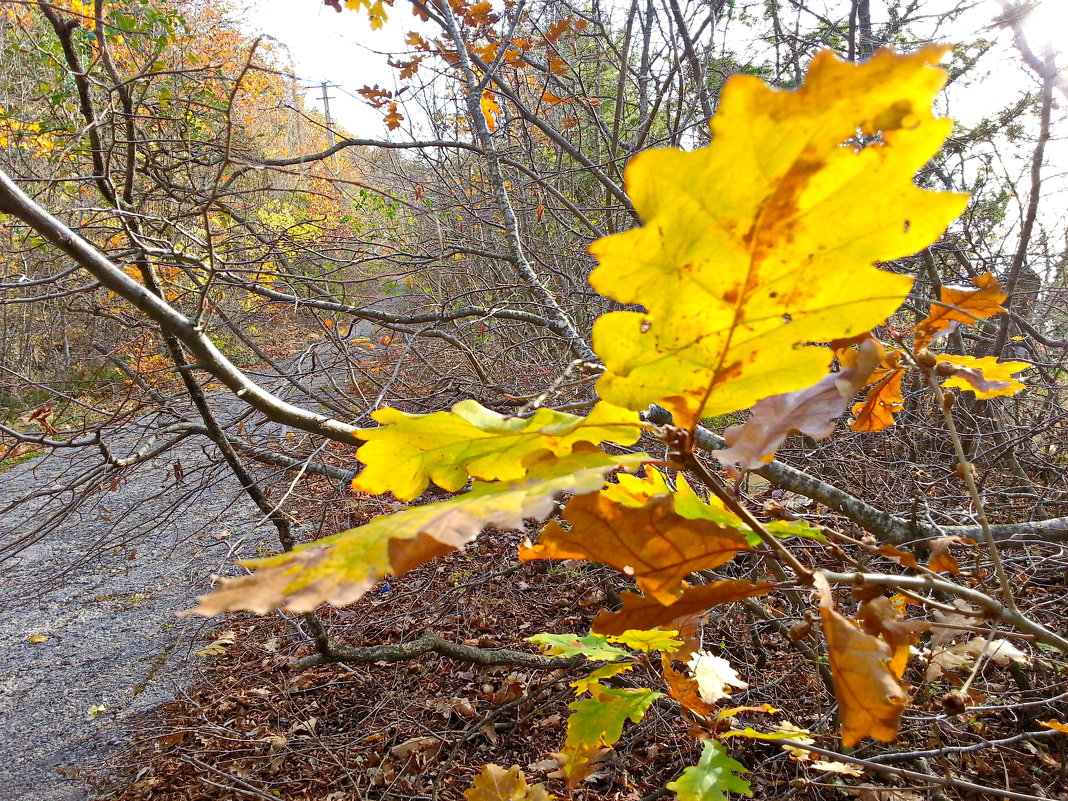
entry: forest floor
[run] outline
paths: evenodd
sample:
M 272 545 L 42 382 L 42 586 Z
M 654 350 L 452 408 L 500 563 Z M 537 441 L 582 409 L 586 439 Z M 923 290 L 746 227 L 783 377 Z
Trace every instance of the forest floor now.
M 98 784 L 110 801 L 280 799 L 291 801 L 361 801 L 365 799 L 460 799 L 484 764 L 515 765 L 560 798 L 648 801 L 670 795 L 663 786 L 700 757 L 701 722 L 665 695 L 638 725 L 624 727 L 624 735 L 590 779 L 569 796 L 553 754 L 561 750 L 575 690 L 569 684 L 584 673 L 473 666 L 432 654 L 406 662 L 295 668 L 293 662 L 316 652 L 298 618 L 241 614 L 199 637 L 196 647 L 213 649 L 197 682 L 185 694 L 142 717 L 136 744 L 111 763 Z M 517 562 L 516 545 L 533 531 L 514 533 L 488 532 L 469 548 L 382 583 L 352 607 L 321 612 L 333 638 L 345 644 L 363 646 L 406 642 L 428 634 L 475 646 L 537 652 L 524 638 L 541 631 L 584 634 L 600 608 L 629 583 L 620 573 L 584 563 Z M 931 742 L 918 726 L 892 749 L 905 756 L 895 764 L 1051 798 L 1068 799 L 1064 739 L 1047 730 L 986 751 L 974 745 L 1017 735 L 1029 710 L 1003 708 L 970 717 L 943 714 L 944 681 L 922 684 L 922 667 L 914 668 L 912 713 L 917 721 L 944 716 L 943 743 Z M 704 648 L 728 657 L 751 686 L 735 691 L 726 706 L 774 705 L 782 719 L 815 729 L 835 730 L 833 698 L 783 634 L 782 621 L 797 622 L 787 604 L 763 599 L 773 621 L 755 620 L 738 605 L 716 610 L 703 631 Z M 902 801 L 969 797 L 871 771 L 854 777 L 816 771 L 773 741 L 730 739 L 730 755 L 747 766 L 755 797 L 780 799 L 855 798 L 864 801 Z M 1018 691 L 1008 670 L 991 665 L 973 702 L 991 704 Z M 663 687 L 656 659 L 626 675 L 628 686 Z M 387 509 L 382 499 L 361 498 L 349 524 L 356 525 Z M 769 729 L 769 716 L 755 711 L 736 718 L 736 725 Z M 871 741 L 854 752 L 864 758 L 883 759 L 888 749 Z M 944 760 L 932 757 L 942 745 L 949 746 Z M 816 742 L 834 749 L 834 738 L 820 737 Z
M 236 561 L 276 547 L 273 525 L 265 524 L 223 462 L 197 437 L 189 437 L 162 455 L 117 475 L 99 473 L 100 453 L 60 448 L 47 455 L 24 454 L 0 468 L 0 632 L 0 797 L 7 801 L 74 801 L 88 797 L 88 772 L 121 748 L 145 711 L 176 697 L 204 675 L 205 661 L 195 644 L 200 633 L 213 628 L 204 618 L 177 618 L 176 613 L 193 605 L 195 596 L 211 588 L 213 574 L 233 572 Z M 112 453 L 120 459 L 151 443 L 158 421 L 141 416 L 109 430 L 103 439 Z M 221 391 L 210 396 L 216 414 L 225 425 L 247 411 L 244 403 Z M 278 358 L 315 344 L 294 336 L 272 355 Z M 269 422 L 254 429 L 253 437 L 283 437 Z M 278 375 L 262 370 L 260 380 L 275 383 Z
M 232 801 L 253 798 L 293 801 L 361 801 L 365 799 L 460 799 L 483 764 L 517 765 L 557 796 L 568 796 L 553 756 L 563 744 L 576 673 L 474 666 L 431 654 L 407 662 L 293 667 L 315 651 L 299 617 L 237 614 L 215 621 L 173 617 L 237 559 L 276 545 L 208 452 L 190 443 L 179 453 L 187 476 L 216 482 L 207 493 L 177 481 L 169 457 L 82 505 L 76 515 L 56 517 L 48 537 L 0 567 L 0 725 L 3 732 L 0 796 L 15 801 L 73 801 L 91 796 L 112 801 Z M 350 608 L 321 612 L 333 638 L 353 647 L 400 643 L 428 634 L 478 647 L 537 651 L 524 639 L 539 632 L 586 633 L 593 616 L 629 582 L 610 569 L 578 563 L 517 562 L 516 545 L 525 534 L 492 531 L 467 548 L 383 583 Z M 1067 738 L 1037 727 L 1035 715 L 1064 716 L 1064 704 L 1020 706 L 1025 697 L 1008 668 L 988 664 L 968 700 L 981 711 L 958 716 L 942 708 L 948 681 L 924 682 L 922 664 L 909 668 L 912 701 L 901 740 L 891 749 L 869 741 L 853 753 L 861 758 L 1051 798 L 1068 799 Z M 715 610 L 703 631 L 704 648 L 728 657 L 751 687 L 733 692 L 731 706 L 773 704 L 782 719 L 823 733 L 836 730 L 833 698 L 787 637 L 811 599 L 767 596 L 756 619 L 738 604 Z M 572 798 L 647 801 L 669 795 L 663 786 L 699 758 L 702 723 L 664 696 L 639 725 L 627 725 L 619 742 Z M 870 770 L 857 777 L 815 771 L 776 743 L 737 737 L 729 741 L 730 755 L 747 766 L 755 797 L 889 801 L 969 797 Z M 69 480 L 78 467 L 59 454 L 16 465 L 0 475 L 1 497 L 34 496 L 3 529 L 39 523 L 51 507 L 47 488 Z M 337 515 L 339 527 L 360 524 L 391 508 L 387 500 L 349 495 Z M 338 489 L 323 479 L 306 485 L 293 516 L 314 518 Z M 659 662 L 639 665 L 625 680 L 633 686 L 663 687 Z M 768 716 L 756 711 L 736 718 L 736 725 L 768 729 Z M 1039 678 L 1050 688 L 1064 681 L 1049 671 Z M 123 448 L 135 448 L 143 433 L 133 430 Z M 137 544 L 152 530 L 152 547 Z M 827 734 L 817 744 L 837 747 Z

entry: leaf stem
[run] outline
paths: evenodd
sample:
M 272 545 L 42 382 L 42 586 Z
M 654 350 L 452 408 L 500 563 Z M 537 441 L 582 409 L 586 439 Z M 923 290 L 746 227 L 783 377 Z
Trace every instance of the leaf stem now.
M 937 379 L 932 367 L 923 365 L 916 361 L 942 412 L 948 434 L 952 443 L 962 478 L 975 507 L 976 515 L 1000 585 L 1001 595 L 1007 608 L 1015 612 L 1018 610 L 1005 568 L 996 542 L 986 515 L 984 506 L 975 481 L 974 465 L 968 460 L 952 414 L 954 396 L 944 392 Z
M 727 508 L 736 515 L 759 536 L 762 541 L 795 573 L 801 583 L 809 586 L 812 582 L 812 572 L 804 565 L 776 538 L 765 529 L 762 523 L 755 518 L 750 511 L 733 496 L 722 482 L 711 472 L 691 453 L 680 454 L 680 460 L 686 468 L 696 474 L 705 486 L 724 503 Z

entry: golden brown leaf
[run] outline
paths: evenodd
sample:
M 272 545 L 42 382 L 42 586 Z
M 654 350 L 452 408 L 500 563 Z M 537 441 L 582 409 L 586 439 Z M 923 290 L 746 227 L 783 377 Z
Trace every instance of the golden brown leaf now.
M 464 792 L 464 797 L 470 801 L 549 801 L 555 797 L 548 793 L 542 784 L 528 785 L 523 771 L 517 766 L 513 766 L 507 770 L 495 764 L 485 764 L 482 773 L 474 778 L 472 786 Z
M 874 432 L 883 430 L 894 423 L 894 414 L 902 409 L 904 400 L 901 391 L 901 384 L 904 373 L 903 368 L 895 367 L 875 372 L 876 381 L 870 388 L 864 401 L 853 406 L 854 421 L 851 425 L 852 430 Z
M 930 557 L 928 563 L 928 569 L 934 572 L 948 572 L 956 574 L 960 573 L 958 563 L 950 552 L 950 546 L 956 544 L 973 546 L 977 543 L 973 539 L 954 536 L 935 538 L 930 543 Z
M 907 703 L 907 696 L 890 668 L 894 655 L 891 645 L 881 638 L 862 631 L 855 622 L 835 611 L 829 585 L 823 574 L 817 572 L 814 576 L 841 722 L 843 747 L 851 747 L 867 736 L 889 743 L 896 738 L 901 715 Z
M 501 110 L 499 105 L 493 94 L 488 91 L 484 91 L 481 97 L 480 106 L 487 127 L 490 132 L 495 131 L 497 126 L 497 120 Z
M 950 329 L 953 323 L 971 324 L 1004 311 L 1000 304 L 1008 297 L 993 274 L 988 272 L 974 279 L 975 287 L 943 286 L 941 293 L 940 303 L 933 303 L 929 316 L 916 327 L 915 347 L 919 349 L 928 345 L 943 331 Z
M 902 566 L 912 568 L 918 568 L 919 564 L 914 555 L 895 546 L 886 544 L 879 547 L 876 551 L 879 554 L 884 556 Z
M 686 576 L 697 570 L 716 567 L 730 560 L 740 551 L 750 549 L 745 536 L 737 530 L 720 526 L 706 520 L 685 519 L 676 513 L 672 495 L 657 495 L 640 507 L 625 506 L 600 493 L 572 497 L 562 515 L 570 526 L 567 531 L 555 520 L 543 529 L 538 544 L 521 548 L 519 557 L 522 562 L 540 559 L 583 559 L 601 562 L 621 570 L 634 578 L 645 593 L 667 605 L 676 601 Z
M 659 627 L 674 628 L 673 623 L 679 619 L 700 614 L 715 606 L 766 594 L 776 586 L 769 582 L 751 582 L 743 580 L 726 580 L 703 585 L 685 587 L 680 595 L 669 605 L 664 605 L 656 598 L 629 592 L 622 592 L 623 607 L 617 612 L 603 611 L 593 620 L 592 631 L 603 634 L 618 634 L 630 629 L 646 630 Z
M 858 611 L 858 620 L 866 633 L 883 638 L 891 647 L 893 654 L 890 664 L 891 671 L 899 679 L 903 676 L 910 652 L 910 646 L 918 641 L 917 631 L 927 627 L 925 621 L 912 621 L 904 620 L 892 602 L 886 596 L 878 596 L 862 603 Z

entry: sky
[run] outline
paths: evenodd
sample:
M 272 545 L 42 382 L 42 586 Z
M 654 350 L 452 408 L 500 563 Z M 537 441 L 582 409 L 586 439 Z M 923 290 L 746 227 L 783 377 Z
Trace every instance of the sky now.
M 247 31 L 269 35 L 282 46 L 278 54 L 307 88 L 308 104 L 323 110 L 320 82 L 329 82 L 330 111 L 335 123 L 360 138 L 391 138 L 382 121 L 382 112 L 369 108 L 356 90 L 376 84 L 392 90 L 396 71 L 386 63 L 389 52 L 405 52 L 404 35 L 408 30 L 419 30 L 421 25 L 402 0 L 389 10 L 389 20 L 381 30 L 371 31 L 365 11 L 338 13 L 320 0 L 245 0 L 244 18 Z M 951 88 L 952 113 L 965 124 L 975 123 L 982 115 L 1006 103 L 1024 86 L 1034 86 L 1034 79 L 1015 62 L 1015 68 L 1005 66 L 1008 60 L 988 57 L 984 69 L 967 85 Z M 1043 0 L 1026 28 L 1028 37 L 1036 51 L 1049 44 L 1063 49 L 1068 27 L 1068 0 Z M 978 0 L 969 22 L 962 27 L 969 32 L 987 24 L 1001 12 L 999 0 Z M 1068 172 L 1068 143 L 1056 143 L 1051 149 L 1051 161 Z M 840 12 L 845 0 L 809 0 L 813 9 L 823 6 L 830 15 Z M 933 32 L 941 40 L 952 39 L 953 31 L 945 26 Z M 951 0 L 923 0 L 933 11 Z M 1011 38 L 1007 32 L 1000 33 L 1006 49 L 1011 49 Z M 872 3 L 877 22 L 880 3 Z M 397 131 L 392 138 L 399 138 L 403 132 Z
M 279 53 L 283 58 L 288 51 L 293 71 L 308 88 L 309 104 L 323 111 L 321 81 L 333 84 L 328 90 L 331 116 L 356 137 L 387 138 L 381 112 L 370 108 L 356 92 L 360 88 L 377 84 L 392 90 L 396 71 L 387 65 L 387 53 L 406 51 L 403 40 L 406 32 L 417 28 L 419 21 L 398 3 L 396 8 L 388 9 L 390 19 L 381 30 L 370 30 L 365 11 L 338 13 L 320 0 L 248 0 L 247 28 L 252 34 L 264 33 L 286 46 Z

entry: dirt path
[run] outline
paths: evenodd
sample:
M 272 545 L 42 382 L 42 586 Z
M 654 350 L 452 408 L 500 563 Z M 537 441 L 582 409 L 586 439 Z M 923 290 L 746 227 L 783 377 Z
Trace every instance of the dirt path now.
M 269 535 L 232 479 L 202 448 L 202 441 L 188 440 L 164 458 L 145 464 L 119 485 L 106 487 L 64 519 L 57 520 L 43 539 L 0 567 L 0 798 L 63 801 L 88 797 L 78 770 L 101 760 L 120 744 L 125 721 L 133 714 L 171 697 L 196 669 L 195 634 L 208 623 L 201 618 L 179 619 L 174 616 L 210 583 L 209 576 L 241 555 L 250 555 Z M 47 490 L 70 480 L 87 460 L 85 452 L 59 453 L 20 465 L 0 475 L 0 498 L 6 504 L 27 493 L 34 500 L 0 520 L 4 542 L 34 525 L 69 499 L 68 492 L 48 499 Z M 137 444 L 139 435 L 125 432 L 108 443 L 118 453 Z M 177 455 L 191 484 L 176 483 L 172 465 Z M 195 491 L 204 479 L 212 482 L 211 492 Z M 107 709 L 93 718 L 89 710 L 95 705 Z M 32 644 L 30 635 L 43 635 L 48 641 Z

